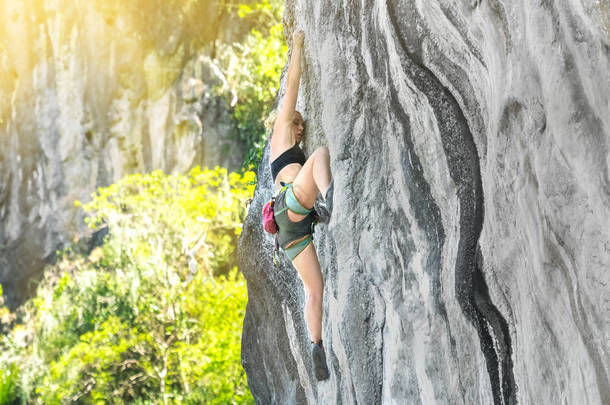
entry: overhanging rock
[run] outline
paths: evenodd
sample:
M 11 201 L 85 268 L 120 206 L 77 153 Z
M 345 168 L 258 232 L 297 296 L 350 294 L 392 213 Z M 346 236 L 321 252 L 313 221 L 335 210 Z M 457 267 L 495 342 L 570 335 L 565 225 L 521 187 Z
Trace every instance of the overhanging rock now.
M 492 0 L 483 2 L 409 1 L 336 2 L 316 0 L 286 3 L 285 28 L 290 34 L 296 25 L 305 31 L 304 67 L 298 107 L 307 120 L 306 146 L 309 153 L 322 144 L 330 148 L 335 185 L 333 218 L 329 226 L 320 225 L 314 237 L 325 280 L 323 334 L 331 376 L 327 382 L 317 382 L 313 375 L 303 311 L 305 295 L 296 271 L 285 261 L 279 269 L 272 265 L 272 239 L 261 229 L 261 207 L 273 192 L 267 150 L 263 156 L 258 183 L 240 241 L 240 264 L 248 282 L 249 300 L 243 332 L 242 359 L 253 394 L 259 404 L 376 404 L 380 403 L 499 404 L 610 403 L 609 354 L 610 181 L 608 143 L 610 138 L 610 12 L 607 3 L 565 1 L 530 4 Z

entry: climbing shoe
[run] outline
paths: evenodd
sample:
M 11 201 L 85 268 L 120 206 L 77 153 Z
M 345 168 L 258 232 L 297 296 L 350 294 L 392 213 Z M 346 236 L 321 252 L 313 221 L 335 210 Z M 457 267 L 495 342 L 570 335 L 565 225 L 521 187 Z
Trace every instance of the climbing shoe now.
M 330 214 L 328 211 L 324 202 L 322 202 L 320 194 L 319 195 L 320 197 L 316 199 L 315 203 L 314 204 L 315 218 L 317 223 L 321 223 L 328 224 L 330 221 Z
M 326 380 L 329 376 L 329 372 L 326 363 L 326 359 L 322 345 L 322 340 L 317 343 L 312 343 L 312 356 L 314 372 L 315 376 L 318 381 Z

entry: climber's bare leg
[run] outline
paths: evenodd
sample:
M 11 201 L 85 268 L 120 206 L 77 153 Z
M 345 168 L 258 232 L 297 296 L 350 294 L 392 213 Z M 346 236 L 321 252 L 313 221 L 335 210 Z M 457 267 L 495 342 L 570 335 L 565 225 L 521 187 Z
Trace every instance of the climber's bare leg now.
M 296 198 L 303 207 L 310 208 L 314 205 L 318 192 L 325 196 L 331 180 L 330 161 L 329 153 L 327 147 L 320 147 L 310 156 L 301 169 L 293 182 L 293 191 Z M 290 220 L 295 222 L 301 220 L 305 216 L 296 214 L 289 210 L 288 213 Z
M 307 299 L 305 311 L 305 317 L 311 340 L 318 343 L 322 338 L 322 314 L 323 280 L 320 266 L 314 245 L 310 243 L 292 262 L 299 274 L 304 284 L 307 295 Z M 319 191 L 325 196 L 331 180 L 329 149 L 321 146 L 307 160 L 299 172 L 293 183 L 293 191 L 296 198 L 303 207 L 312 208 Z M 306 217 L 287 210 L 289 220 L 296 222 Z
M 304 284 L 307 297 L 305 312 L 305 316 L 306 322 L 312 342 L 319 342 L 322 338 L 322 312 L 323 290 L 323 280 L 320 266 L 313 242 L 312 242 L 294 259 L 292 263 L 297 270 Z

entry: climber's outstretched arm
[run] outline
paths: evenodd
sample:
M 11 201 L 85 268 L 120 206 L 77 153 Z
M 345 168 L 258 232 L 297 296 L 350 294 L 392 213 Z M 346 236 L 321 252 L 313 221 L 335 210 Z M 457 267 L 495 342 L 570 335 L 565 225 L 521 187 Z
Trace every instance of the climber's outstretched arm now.
M 298 94 L 299 85 L 301 74 L 301 57 L 304 40 L 304 34 L 302 30 L 296 30 L 293 35 L 293 47 L 288 70 L 286 84 L 286 92 L 282 107 L 274 127 L 279 130 L 278 126 L 285 126 L 290 125 L 294 115 Z M 274 131 L 274 133 L 284 133 L 284 131 Z

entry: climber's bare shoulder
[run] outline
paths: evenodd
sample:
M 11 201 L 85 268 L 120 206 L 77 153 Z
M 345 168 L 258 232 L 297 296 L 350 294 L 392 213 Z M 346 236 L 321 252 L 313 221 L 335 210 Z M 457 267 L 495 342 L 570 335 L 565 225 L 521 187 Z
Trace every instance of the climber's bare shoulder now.
M 273 161 L 279 156 L 287 150 L 294 146 L 295 140 L 291 128 L 291 121 L 281 121 L 278 119 L 274 126 L 273 130 L 273 134 L 270 143 L 271 150 L 270 151 L 270 161 Z

